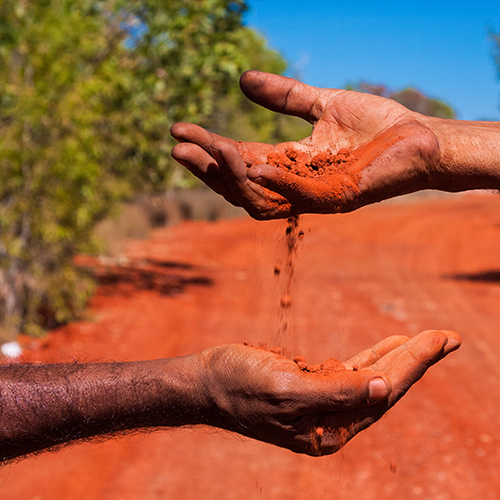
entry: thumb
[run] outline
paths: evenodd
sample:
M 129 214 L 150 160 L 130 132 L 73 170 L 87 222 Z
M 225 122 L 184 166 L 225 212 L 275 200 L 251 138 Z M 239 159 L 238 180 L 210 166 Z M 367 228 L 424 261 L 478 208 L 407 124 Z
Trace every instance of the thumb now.
M 304 84 L 294 79 L 277 75 L 252 70 L 243 73 L 240 79 L 240 85 L 243 92 L 250 100 L 273 111 L 300 117 L 312 123 L 318 121 L 323 111 L 326 101 L 325 97 L 326 95 L 325 90 Z M 333 92 L 329 90 L 326 92 Z
M 301 383 L 301 409 L 303 413 L 318 412 L 325 412 L 354 409 L 373 405 L 388 398 L 392 390 L 392 385 L 389 379 L 384 375 L 368 369 L 364 369 L 357 371 L 343 370 L 336 372 L 330 376 L 315 377 L 314 374 L 306 374 Z

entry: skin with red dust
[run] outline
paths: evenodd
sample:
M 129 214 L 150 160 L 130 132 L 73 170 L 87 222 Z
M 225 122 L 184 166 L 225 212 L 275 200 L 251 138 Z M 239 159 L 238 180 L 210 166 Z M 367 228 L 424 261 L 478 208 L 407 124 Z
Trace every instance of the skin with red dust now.
M 330 358 L 322 364 L 312 365 L 307 364 L 305 357 L 299 355 L 294 358 L 294 361 L 302 371 L 313 374 L 320 377 L 325 376 L 327 377 L 336 372 L 346 370 L 346 368 L 342 362 L 335 358 Z M 349 427 L 345 428 L 341 428 L 337 427 L 333 429 L 323 426 L 318 426 L 313 431 L 313 445 L 317 450 L 321 450 L 321 440 L 329 435 L 334 436 L 337 442 L 342 445 L 348 442 L 352 435 L 352 431 Z
M 291 147 L 279 148 L 267 154 L 267 165 L 278 168 L 283 174 L 283 178 L 278 177 L 274 180 L 277 188 L 295 192 L 296 200 L 283 198 L 266 187 L 261 188 L 266 195 L 266 202 L 276 214 L 282 213 L 281 218 L 293 213 L 325 213 L 338 212 L 341 206 L 349 207 L 348 210 L 366 203 L 378 201 L 398 194 L 385 187 L 378 192 L 367 194 L 366 187 L 372 184 L 372 165 L 376 161 L 377 170 L 383 170 L 388 178 L 398 178 L 401 170 L 394 161 L 394 157 L 409 155 L 408 144 L 417 133 L 413 124 L 399 127 L 391 127 L 369 143 L 355 148 L 343 148 L 335 152 L 328 150 L 311 153 Z M 248 164 L 250 168 L 258 163 Z M 391 151 L 391 156 L 386 152 Z
M 350 192 L 353 198 L 359 193 L 358 183 L 361 175 L 357 172 L 349 173 L 349 169 L 356 160 L 356 156 L 346 148 L 340 150 L 336 153 L 325 151 L 312 155 L 306 152 L 291 148 L 287 148 L 282 151 L 275 151 L 267 155 L 267 165 L 277 167 L 287 173 L 311 180 L 308 186 L 310 200 L 318 205 L 325 202 L 325 198 L 329 198 L 332 203 L 340 201 L 346 192 Z M 270 191 L 263 188 L 268 194 L 268 203 L 280 211 L 287 213 L 291 210 L 288 203 L 283 204 L 281 200 L 277 200 Z
M 282 150 L 277 150 L 268 154 L 266 163 L 287 173 L 307 180 L 308 194 L 310 210 L 317 211 L 311 207 L 315 205 L 322 206 L 328 198 L 330 204 L 339 203 L 347 191 L 354 199 L 359 193 L 359 185 L 360 173 L 355 170 L 350 171 L 357 158 L 353 152 L 343 148 L 336 153 L 329 151 L 323 151 L 312 155 L 306 152 L 289 147 Z M 289 203 L 278 197 L 268 189 L 262 188 L 267 195 L 267 203 L 277 211 L 287 214 L 292 210 Z M 293 184 L 293 178 L 288 177 L 284 184 Z

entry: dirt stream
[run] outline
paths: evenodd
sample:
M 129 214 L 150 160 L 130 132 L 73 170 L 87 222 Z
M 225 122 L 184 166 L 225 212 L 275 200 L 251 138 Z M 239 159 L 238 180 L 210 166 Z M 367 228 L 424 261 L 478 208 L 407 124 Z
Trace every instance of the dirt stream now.
M 27 350 L 26 360 L 49 361 L 139 360 L 192 353 L 213 345 L 236 342 L 274 343 L 285 310 L 292 357 L 302 354 L 309 365 L 319 364 L 332 357 L 344 360 L 392 334 L 413 335 L 425 329 L 452 329 L 462 334 L 463 347 L 431 369 L 383 419 L 353 439 L 344 450 L 330 457 L 310 458 L 222 431 L 204 428 L 170 430 L 75 446 L 56 453 L 30 458 L 0 471 L 0 497 L 5 500 L 104 499 L 315 499 L 377 500 L 381 499 L 498 500 L 500 489 L 500 251 L 500 196 L 474 194 L 455 197 L 380 204 L 346 215 L 301 217 L 303 236 L 293 266 L 290 305 L 281 305 L 286 286 L 282 268 L 276 277 L 277 252 L 285 227 L 283 221 L 260 223 L 246 218 L 214 223 L 192 222 L 156 231 L 148 241 L 129 242 L 122 265 L 107 261 L 96 266 L 101 285 L 91 303 L 88 319 L 53 331 L 43 340 L 21 339 Z

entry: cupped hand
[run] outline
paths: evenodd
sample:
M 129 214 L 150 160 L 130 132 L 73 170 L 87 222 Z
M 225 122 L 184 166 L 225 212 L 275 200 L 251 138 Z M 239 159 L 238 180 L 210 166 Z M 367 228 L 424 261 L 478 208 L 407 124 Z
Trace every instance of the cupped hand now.
M 317 367 L 308 367 L 303 361 L 294 362 L 274 352 L 246 345 L 225 345 L 206 350 L 202 354 L 206 371 L 204 378 L 204 390 L 214 411 L 209 424 L 301 453 L 316 456 L 334 453 L 343 447 L 350 439 L 384 415 L 430 367 L 460 345 L 460 338 L 456 333 L 448 331 L 426 331 L 409 340 L 403 336 L 393 336 L 358 354 L 343 364 L 332 359 Z
M 180 142 L 172 151 L 173 157 L 213 189 L 235 205 L 244 207 L 256 219 L 283 218 L 304 213 L 330 213 L 351 211 L 361 206 L 388 198 L 432 187 L 434 170 L 439 169 L 439 144 L 435 134 L 426 125 L 426 118 L 389 99 L 367 94 L 344 90 L 316 88 L 285 77 L 254 71 L 250 71 L 242 75 L 240 82 L 242 90 L 249 99 L 271 110 L 303 118 L 313 125 L 312 135 L 297 142 L 280 143 L 274 146 L 262 143 L 238 142 L 217 135 L 193 124 L 177 123 L 171 129 L 172 136 Z M 323 175 L 311 177 L 300 176 L 268 163 L 268 155 L 276 151 L 283 152 L 290 149 L 298 150 L 312 157 L 322 152 L 337 153 L 342 150 L 349 150 L 350 160 L 342 169 Z

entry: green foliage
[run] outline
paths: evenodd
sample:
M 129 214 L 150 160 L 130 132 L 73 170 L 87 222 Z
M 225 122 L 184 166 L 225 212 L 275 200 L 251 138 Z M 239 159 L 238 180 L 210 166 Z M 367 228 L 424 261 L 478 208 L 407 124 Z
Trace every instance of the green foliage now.
M 411 88 L 408 88 L 401 91 L 391 94 L 390 97 L 411 110 L 428 116 L 432 116 L 442 118 L 452 119 L 456 117 L 454 110 L 444 102 L 437 99 L 427 97 L 415 89 Z
M 440 100 L 428 97 L 413 88 L 407 88 L 400 91 L 394 92 L 389 89 L 384 85 L 373 85 L 365 82 L 362 82 L 357 85 L 349 85 L 347 90 L 355 90 L 385 97 L 393 99 L 411 110 L 428 116 L 432 116 L 442 118 L 455 118 L 457 113 L 447 104 Z
M 302 139 L 311 134 L 311 125 L 301 119 L 272 112 L 249 101 L 241 92 L 236 79 L 227 93 L 218 95 L 213 105 L 213 109 L 208 118 L 203 124 L 221 135 L 247 141 L 273 143 Z M 245 54 L 245 60 L 242 66 L 244 70 L 255 69 L 276 74 L 282 74 L 288 68 L 285 60 L 277 53 L 269 49 L 264 38 L 254 31 L 244 27 L 238 33 L 239 39 L 238 44 L 241 48 L 241 53 Z
M 159 189 L 170 185 L 189 182 L 175 167 L 170 157 L 171 141 L 168 128 L 176 121 L 183 120 L 221 128 L 223 132 L 250 134 L 265 140 L 276 137 L 279 124 L 270 116 L 244 102 L 235 87 L 239 74 L 250 67 L 280 72 L 285 69 L 285 61 L 266 47 L 262 39 L 242 24 L 241 17 L 246 8 L 245 0 L 3 0 L 0 8 L 0 323 L 15 331 L 38 333 L 42 328 L 70 320 L 82 310 L 92 290 L 92 281 L 72 265 L 76 253 L 92 249 L 91 235 L 94 224 L 108 214 L 118 201 L 145 189 Z

